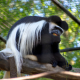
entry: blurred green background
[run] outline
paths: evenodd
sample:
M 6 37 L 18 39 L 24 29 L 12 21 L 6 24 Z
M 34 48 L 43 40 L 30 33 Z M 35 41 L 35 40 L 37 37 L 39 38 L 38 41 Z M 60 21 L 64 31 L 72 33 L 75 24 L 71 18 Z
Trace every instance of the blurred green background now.
M 60 44 L 60 49 L 62 49 L 74 47 L 80 47 L 80 26 L 75 22 L 58 7 L 53 3 L 52 2 L 51 0 L 0 0 L 0 36 L 4 38 L 5 40 L 9 30 L 14 23 L 18 20 L 26 16 L 40 16 L 44 17 L 44 16 L 48 17 L 54 15 L 56 15 L 60 17 L 60 18 L 68 23 L 69 27 L 68 31 L 64 32 L 64 34 L 60 37 L 62 38 Z M 56 0 L 60 2 L 63 7 L 64 7 L 71 13 L 79 20 L 80 20 L 80 1 L 78 0 Z M 80 68 L 80 50 L 76 50 L 78 51 L 73 51 L 65 52 L 61 53 L 68 61 L 72 66 L 76 68 Z M 5 49 L 5 43 L 0 40 L 0 49 L 1 51 L 4 47 Z M 2 78 L 4 73 L 2 70 L 0 73 L 0 78 Z M 47 79 L 40 78 L 38 79 L 36 80 L 49 80 L 51 79 Z

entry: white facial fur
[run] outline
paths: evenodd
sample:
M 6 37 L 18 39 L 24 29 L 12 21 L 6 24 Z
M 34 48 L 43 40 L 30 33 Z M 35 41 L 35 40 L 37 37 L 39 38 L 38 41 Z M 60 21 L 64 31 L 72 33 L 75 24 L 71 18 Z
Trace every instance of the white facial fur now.
M 51 33 L 51 32 L 55 27 L 55 26 L 61 29 L 63 34 L 64 31 L 61 27 L 54 23 L 50 22 L 49 25 L 49 33 Z

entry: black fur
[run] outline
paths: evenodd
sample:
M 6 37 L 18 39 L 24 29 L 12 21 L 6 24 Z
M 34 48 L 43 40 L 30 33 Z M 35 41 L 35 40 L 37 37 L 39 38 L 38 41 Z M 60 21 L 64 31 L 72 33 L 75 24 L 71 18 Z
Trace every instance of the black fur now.
M 65 30 L 68 30 L 68 24 L 64 21 L 61 20 L 60 17 L 56 16 L 50 16 L 48 20 L 51 22 L 54 22 L 55 23 Z
M 12 31 L 16 26 L 22 23 L 31 23 L 36 22 L 42 20 L 48 21 L 47 22 L 44 26 L 41 32 L 41 42 L 40 39 L 37 45 L 33 47 L 32 52 L 32 53 L 29 53 L 31 54 L 34 53 L 32 54 L 36 56 L 37 56 L 39 62 L 44 63 L 51 63 L 53 66 L 54 67 L 57 65 L 67 70 L 71 70 L 72 68 L 72 66 L 68 64 L 68 63 L 62 55 L 60 54 L 59 49 L 60 36 L 53 36 L 53 35 L 49 33 L 49 22 L 54 22 L 55 23 L 65 30 L 69 29 L 68 28 L 68 24 L 64 21 L 63 21 L 57 16 L 52 16 L 48 18 L 44 17 L 32 16 L 27 16 L 29 17 L 25 17 L 21 19 L 14 24 L 10 30 L 8 34 L 7 39 L 8 41 L 8 37 L 9 38 Z M 17 44 L 19 39 L 20 34 L 19 30 L 17 30 L 16 39 L 16 47 L 19 51 L 18 46 Z
M 56 16 L 52 16 L 48 18 L 44 17 L 34 16 L 28 16 L 26 17 L 25 17 L 17 21 L 11 28 L 7 36 L 7 40 L 8 39 L 10 34 L 14 28 L 18 25 L 22 23 L 30 23 L 37 22 L 41 20 L 45 20 L 49 22 L 53 22 L 60 26 L 61 27 L 65 30 L 69 29 L 68 28 L 68 24 L 64 21 L 61 20 L 60 17 Z

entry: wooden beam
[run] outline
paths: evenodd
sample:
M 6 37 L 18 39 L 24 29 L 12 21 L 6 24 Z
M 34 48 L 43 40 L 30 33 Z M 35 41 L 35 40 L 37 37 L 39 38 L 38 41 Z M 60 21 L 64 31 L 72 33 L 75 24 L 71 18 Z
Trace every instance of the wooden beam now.
M 0 35 L 0 40 L 4 42 L 5 44 L 6 42 L 6 40 L 2 37 Z
M 27 74 L 31 74 L 29 75 L 35 74 L 44 73 L 41 77 L 45 76 L 43 77 L 59 80 L 57 79 L 62 80 L 67 80 L 65 79 L 69 80 L 67 79 L 75 80 L 73 79 L 79 80 L 80 78 L 80 73 L 75 73 L 75 69 L 73 67 L 74 72 L 66 71 L 60 67 L 58 66 L 54 68 L 53 68 L 51 64 L 42 64 L 35 61 L 30 60 L 28 59 L 24 59 L 23 57 L 23 61 L 22 68 L 21 72 Z M 4 53 L 0 53 L 0 70 L 3 70 L 10 71 L 10 65 L 9 67 L 10 63 L 8 62 L 10 62 L 8 58 L 8 57 L 5 56 Z M 77 70 L 80 71 L 80 69 Z

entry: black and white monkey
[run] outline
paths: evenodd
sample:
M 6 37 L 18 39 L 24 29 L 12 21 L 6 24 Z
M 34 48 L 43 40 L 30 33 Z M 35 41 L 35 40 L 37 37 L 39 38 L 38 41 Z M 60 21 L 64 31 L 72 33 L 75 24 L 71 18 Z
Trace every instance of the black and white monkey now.
M 61 20 L 60 17 L 56 16 L 44 17 L 32 16 L 28 16 L 26 17 L 25 17 L 17 21 L 11 28 L 8 34 L 7 39 L 6 45 L 6 49 L 2 50 L 6 55 L 10 57 L 10 56 L 14 56 L 16 63 L 16 65 L 18 73 L 20 73 L 21 69 L 22 61 L 23 63 L 22 57 L 23 57 L 27 56 L 26 57 L 30 55 L 34 55 L 37 61 L 41 63 L 48 63 L 52 64 L 53 68 L 54 67 L 57 65 L 65 69 L 66 70 L 71 70 L 72 68 L 73 67 L 69 64 L 68 63 L 65 59 L 60 53 L 59 49 L 60 35 L 65 31 L 68 29 L 68 24 L 64 21 Z M 10 52 L 11 50 L 11 54 Z

